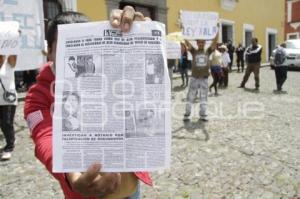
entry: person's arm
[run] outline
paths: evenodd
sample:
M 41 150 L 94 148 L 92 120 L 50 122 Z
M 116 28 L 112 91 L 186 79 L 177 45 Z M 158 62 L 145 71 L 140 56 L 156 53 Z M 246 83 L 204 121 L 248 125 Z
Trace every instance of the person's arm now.
M 51 92 L 47 87 L 40 84 L 37 84 L 29 90 L 25 101 L 24 112 L 25 119 L 27 120 L 32 136 L 32 138 L 35 144 L 35 155 L 46 167 L 49 172 L 60 182 L 64 190 L 69 192 L 74 191 L 74 194 L 80 194 L 80 196 L 97 196 L 113 192 L 120 186 L 121 181 L 121 177 L 119 173 L 106 173 L 102 175 L 99 174 L 101 165 L 97 164 L 92 165 L 86 172 L 82 173 L 78 172 L 70 173 L 52 173 L 52 160 L 53 156 L 52 151 L 52 117 L 51 113 L 53 97 Z M 129 31 L 134 18 L 141 20 L 147 20 L 139 13 L 135 13 L 134 8 L 126 6 L 124 10 L 120 10 L 112 12 L 110 19 L 112 26 L 120 28 L 124 31 Z
M 213 48 L 211 47 L 216 48 L 218 42 L 219 34 L 218 32 L 215 37 L 212 41 L 209 47 L 209 48 Z
M 64 185 L 65 179 L 65 174 L 59 173 L 52 173 L 52 126 L 51 105 L 49 100 L 52 96 L 51 97 L 50 90 L 48 96 L 44 91 L 48 90 L 40 85 L 34 85 L 28 92 L 25 101 L 24 112 L 24 116 L 27 121 L 31 134 L 33 140 L 35 145 L 35 155 L 53 176 Z
M 35 155 L 47 169 L 49 173 L 57 179 L 65 192 L 71 192 L 78 197 L 85 196 L 95 196 L 113 192 L 120 184 L 120 174 L 116 173 L 109 173 L 101 176 L 99 173 L 101 165 L 97 164 L 92 165 L 85 173 L 53 173 L 52 170 L 53 163 L 52 144 L 53 135 L 52 130 L 52 118 L 51 111 L 52 107 L 51 102 L 51 93 L 46 88 L 39 84 L 36 84 L 29 90 L 25 101 L 24 112 L 25 119 L 27 120 L 35 146 Z
M 7 59 L 7 61 L 12 68 L 15 68 L 17 61 L 17 55 L 9 55 Z
M 261 53 L 262 47 L 261 45 L 258 45 L 256 49 L 252 50 L 248 50 L 250 51 L 246 53 L 248 54 L 252 54 Z
M 193 54 L 195 50 L 195 49 L 190 42 L 191 41 L 185 40 L 185 43 L 187 47 L 187 50 Z

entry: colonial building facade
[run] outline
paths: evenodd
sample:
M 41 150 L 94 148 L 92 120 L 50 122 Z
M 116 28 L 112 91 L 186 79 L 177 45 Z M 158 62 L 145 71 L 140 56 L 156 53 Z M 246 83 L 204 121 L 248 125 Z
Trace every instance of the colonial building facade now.
M 132 5 L 137 10 L 142 12 L 153 19 L 165 23 L 169 33 L 172 32 L 180 31 L 180 21 L 179 19 L 181 10 L 202 11 L 211 11 L 218 12 L 220 16 L 220 25 L 219 42 L 226 42 L 230 40 L 236 45 L 240 43 L 247 47 L 251 42 L 251 38 L 257 37 L 264 49 L 263 54 L 263 61 L 267 62 L 272 51 L 278 43 L 282 42 L 285 38 L 284 34 L 285 14 L 285 2 L 281 0 L 253 0 L 249 1 L 241 0 L 170 0 L 44 0 L 44 4 L 50 1 L 52 5 L 56 5 L 56 10 L 74 10 L 82 12 L 89 16 L 91 20 L 106 20 L 111 9 L 116 8 L 122 8 L 126 5 Z M 49 7 L 44 8 L 48 14 L 46 17 L 51 18 L 49 15 L 55 6 Z

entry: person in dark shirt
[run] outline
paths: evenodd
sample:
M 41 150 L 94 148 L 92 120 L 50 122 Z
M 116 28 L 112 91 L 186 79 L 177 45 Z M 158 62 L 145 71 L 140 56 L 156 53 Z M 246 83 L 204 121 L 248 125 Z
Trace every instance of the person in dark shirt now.
M 185 44 L 183 43 L 181 43 L 181 59 L 179 61 L 179 70 L 181 74 L 182 81 L 182 85 L 180 86 L 188 86 L 188 57 L 187 48 Z
M 259 73 L 261 64 L 261 60 L 262 46 L 258 44 L 258 40 L 257 38 L 253 38 L 252 40 L 252 44 L 246 49 L 245 57 L 246 55 L 247 70 L 246 68 L 245 74 L 239 88 L 244 88 L 252 72 L 254 73 L 255 85 L 255 90 L 259 90 Z
M 237 59 L 237 63 L 238 71 L 236 72 L 240 72 L 240 66 L 241 68 L 241 72 L 244 72 L 244 58 L 245 48 L 241 45 L 243 44 L 239 43 L 238 48 L 237 46 L 235 53 L 236 51 Z
M 229 71 L 232 71 L 233 58 L 235 50 L 235 47 L 233 45 L 231 40 L 228 40 L 227 45 L 228 52 L 231 62 L 230 60 L 229 67 Z

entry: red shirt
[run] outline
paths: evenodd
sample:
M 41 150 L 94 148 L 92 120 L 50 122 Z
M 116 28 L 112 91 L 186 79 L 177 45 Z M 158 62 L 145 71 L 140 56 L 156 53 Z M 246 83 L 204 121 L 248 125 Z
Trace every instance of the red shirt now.
M 27 94 L 25 101 L 24 112 L 24 116 L 28 123 L 30 129 L 31 135 L 35 145 L 35 155 L 45 166 L 50 173 L 52 175 L 58 180 L 64 193 L 66 199 L 84 199 L 79 193 L 72 191 L 66 180 L 65 173 L 53 173 L 52 170 L 52 110 L 54 103 L 54 87 L 55 77 L 52 71 L 49 63 L 47 63 L 41 70 L 39 75 L 37 77 L 37 83 L 30 88 Z M 135 175 L 142 181 L 146 184 L 152 185 L 152 181 L 150 177 L 148 172 L 135 172 Z

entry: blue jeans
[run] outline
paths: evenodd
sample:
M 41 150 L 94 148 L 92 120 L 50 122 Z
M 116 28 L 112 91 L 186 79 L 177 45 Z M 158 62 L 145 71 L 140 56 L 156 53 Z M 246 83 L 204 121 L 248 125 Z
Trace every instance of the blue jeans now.
M 131 196 L 126 198 L 127 199 L 140 199 L 140 184 L 138 183 L 136 192 Z

